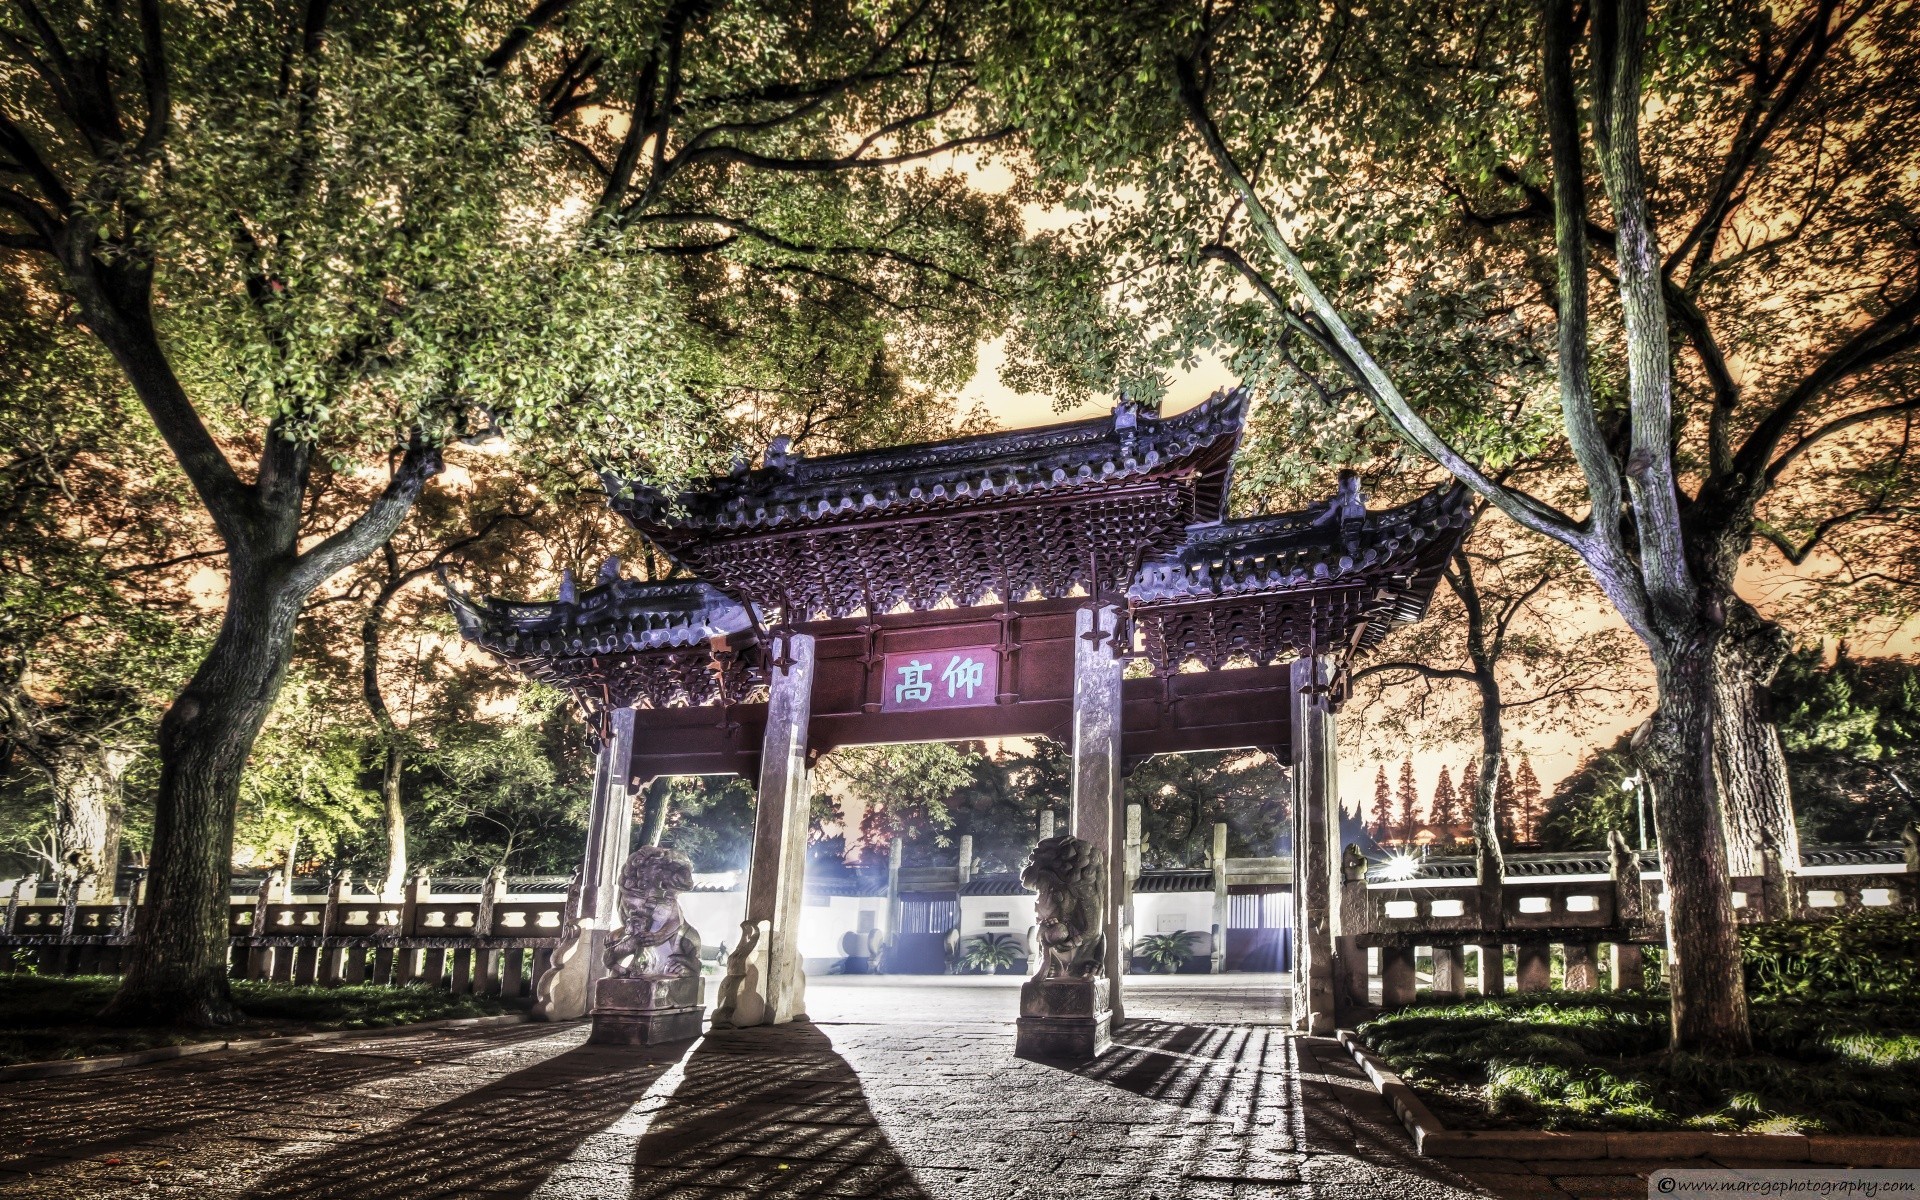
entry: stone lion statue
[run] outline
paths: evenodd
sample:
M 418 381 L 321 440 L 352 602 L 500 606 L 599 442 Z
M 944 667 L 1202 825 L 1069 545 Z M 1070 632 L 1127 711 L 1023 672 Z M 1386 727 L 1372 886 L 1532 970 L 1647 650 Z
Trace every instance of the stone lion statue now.
M 1035 848 L 1030 862 L 1021 876 L 1022 884 L 1036 891 L 1036 920 L 1042 959 L 1035 978 L 1088 978 L 1105 974 L 1105 915 L 1108 886 L 1106 856 L 1093 843 L 1066 834 L 1042 840 Z
M 697 931 L 686 922 L 677 896 L 693 886 L 691 863 L 683 854 L 662 847 L 642 846 L 630 855 L 620 877 L 620 909 L 624 923 L 619 937 L 606 946 L 605 961 L 611 975 L 621 978 L 640 976 L 675 977 L 699 974 L 701 945 Z

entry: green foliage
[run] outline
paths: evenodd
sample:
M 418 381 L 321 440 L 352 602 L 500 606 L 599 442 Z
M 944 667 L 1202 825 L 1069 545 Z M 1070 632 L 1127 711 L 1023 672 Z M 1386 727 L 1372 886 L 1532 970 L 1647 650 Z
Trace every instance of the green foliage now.
M 1153 970 L 1164 973 L 1176 973 L 1186 965 L 1201 935 L 1197 932 L 1181 930 L 1175 932 L 1145 935 L 1136 940 L 1133 953 L 1145 960 Z
M 566 873 L 579 866 L 592 765 L 563 695 L 545 687 L 525 687 L 508 713 L 483 719 L 475 709 L 483 693 L 477 689 L 434 716 L 416 765 L 419 802 L 425 819 L 416 840 L 416 863 L 429 869 L 478 875 L 498 863 L 513 873 Z
M 989 972 L 1012 967 L 1023 956 L 1023 951 L 1010 934 L 982 934 L 969 940 L 962 957 L 962 964 L 969 969 Z
M 372 796 L 360 787 L 361 753 L 369 733 L 328 702 L 321 686 L 303 672 L 292 673 L 255 745 L 243 779 L 235 834 L 236 866 L 284 867 L 291 852 L 295 869 L 332 858 L 343 843 L 360 833 L 377 810 Z
M 1212 751 L 1158 756 L 1141 764 L 1125 781 L 1125 802 L 1142 805 L 1143 864 L 1156 867 L 1204 866 L 1211 851 L 1212 826 L 1219 821 L 1228 825 L 1228 855 L 1236 858 L 1276 855 L 1289 816 L 1288 791 L 1280 764 L 1269 754 L 1241 751 Z
M 954 846 L 954 817 L 950 804 L 956 792 L 974 782 L 973 766 L 981 755 L 973 748 L 947 743 L 912 744 L 842 748 L 830 756 L 822 773 L 822 789 L 844 794 L 853 803 L 861 806 L 860 837 L 868 861 L 886 862 L 891 843 L 903 839 L 905 861 L 914 866 L 940 860 L 940 854 Z
M 1743 1059 L 1667 1053 L 1668 1022 L 1665 996 L 1556 994 L 1423 1004 L 1389 1013 L 1360 1026 L 1359 1034 L 1415 1085 L 1437 1091 L 1481 1124 L 1535 1124 L 1552 1129 L 1687 1129 L 1863 1133 L 1913 1136 L 1920 1127 L 1920 1003 L 1910 984 L 1902 997 L 1874 999 L 1838 993 L 1809 997 L 1756 996 L 1752 1006 L 1756 1054 Z
M 947 804 L 953 820 L 951 836 L 970 835 L 979 871 L 1019 873 L 1025 864 L 1037 835 L 1041 810 L 1050 808 L 1056 815 L 1056 828 L 1064 832 L 1070 793 L 1070 759 L 1064 745 L 1051 739 L 1037 737 L 1023 753 L 977 754 L 970 763 L 971 780 L 952 794 Z
M 750 854 L 753 834 L 754 788 L 752 782 L 736 777 L 685 777 L 673 779 L 668 796 L 672 807 L 662 845 L 686 853 L 697 871 L 708 872 L 745 869 Z
M 1881 997 L 1910 997 L 1920 985 L 1920 916 L 1892 912 L 1860 912 L 1825 921 L 1778 922 L 1746 927 L 1741 930 L 1743 963 L 1749 995 L 1781 997 L 1845 993 Z
M 1920 666 L 1900 659 L 1862 660 L 1842 653 L 1828 666 L 1819 647 L 1811 647 L 1789 656 L 1773 685 L 1773 704 L 1788 762 L 1795 810 L 1804 839 L 1816 843 L 1846 843 L 1896 839 L 1906 824 L 1920 818 L 1920 803 L 1913 794 L 1920 781 Z
M 1610 830 L 1619 830 L 1631 846 L 1636 845 L 1639 829 L 1636 791 L 1621 785 L 1639 773 L 1629 746 L 1631 734 L 1622 734 L 1610 747 L 1589 753 L 1575 770 L 1563 779 L 1547 799 L 1541 826 L 1540 845 L 1548 851 L 1606 849 Z M 1647 812 L 1646 831 L 1649 846 L 1657 843 L 1652 814 Z

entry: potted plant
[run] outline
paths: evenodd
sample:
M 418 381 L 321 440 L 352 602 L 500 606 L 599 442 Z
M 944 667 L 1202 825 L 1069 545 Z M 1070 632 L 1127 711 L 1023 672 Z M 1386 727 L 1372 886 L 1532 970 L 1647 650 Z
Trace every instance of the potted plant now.
M 1141 938 L 1136 947 L 1136 953 L 1149 964 L 1151 969 L 1165 973 L 1175 973 L 1184 965 L 1192 953 L 1200 934 L 1195 931 L 1180 930 L 1172 933 L 1148 935 Z
M 970 941 L 963 956 L 963 962 L 967 967 L 995 975 L 1000 968 L 1013 966 L 1020 956 L 1019 947 L 1009 934 L 985 934 L 977 936 Z

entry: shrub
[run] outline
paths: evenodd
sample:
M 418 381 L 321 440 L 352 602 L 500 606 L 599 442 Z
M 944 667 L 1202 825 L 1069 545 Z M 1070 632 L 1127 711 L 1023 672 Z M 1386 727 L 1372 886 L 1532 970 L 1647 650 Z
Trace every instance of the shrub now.
M 1841 993 L 1875 996 L 1913 995 L 1920 987 L 1920 916 L 1888 912 L 1862 912 L 1824 921 L 1771 923 L 1742 930 L 1743 960 L 1749 996 L 1801 996 Z
M 1199 932 L 1182 930 L 1171 933 L 1148 935 L 1141 938 L 1137 944 L 1135 952 L 1155 970 L 1167 973 L 1173 973 L 1183 966 L 1192 953 L 1194 944 L 1200 936 Z
M 971 939 L 963 955 L 963 964 L 969 968 L 991 972 L 1013 966 L 1020 957 L 1019 947 L 1009 934 L 984 934 Z

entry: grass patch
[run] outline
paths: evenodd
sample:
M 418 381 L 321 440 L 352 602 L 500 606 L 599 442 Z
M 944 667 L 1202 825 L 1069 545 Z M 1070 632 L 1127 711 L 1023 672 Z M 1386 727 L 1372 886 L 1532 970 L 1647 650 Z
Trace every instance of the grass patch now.
M 1426 1001 L 1361 1025 L 1360 1036 L 1409 1081 L 1434 1098 L 1443 1120 L 1464 1127 L 1530 1127 L 1552 1129 L 1791 1131 L 1920 1136 L 1920 994 L 1892 995 L 1877 990 L 1873 994 L 1761 995 L 1750 1001 L 1756 1053 L 1742 1059 L 1667 1053 L 1668 1003 L 1664 996 L 1561 993 L 1447 1002 Z
M 372 1029 L 435 1020 L 493 1015 L 520 1009 L 519 1002 L 484 996 L 457 996 L 426 986 L 385 987 L 366 985 L 326 988 L 257 981 L 232 981 L 233 998 L 247 1016 L 243 1024 L 222 1030 L 202 1031 L 165 1028 L 124 1028 L 95 1024 L 94 1019 L 119 985 L 117 976 L 54 977 L 0 974 L 0 1064 L 128 1053 L 164 1046 L 343 1029 Z

